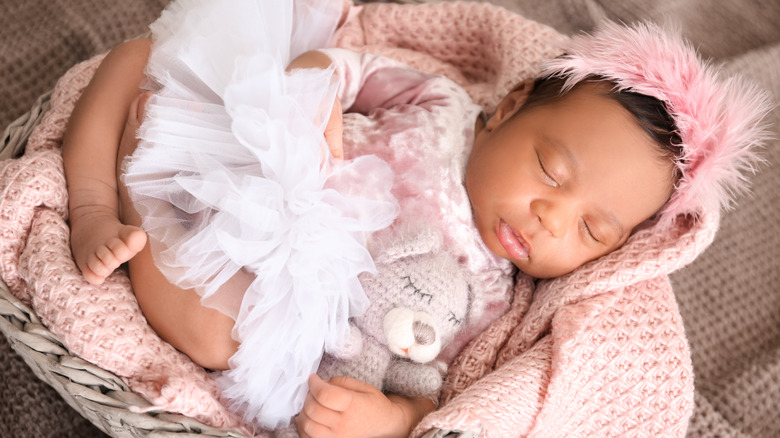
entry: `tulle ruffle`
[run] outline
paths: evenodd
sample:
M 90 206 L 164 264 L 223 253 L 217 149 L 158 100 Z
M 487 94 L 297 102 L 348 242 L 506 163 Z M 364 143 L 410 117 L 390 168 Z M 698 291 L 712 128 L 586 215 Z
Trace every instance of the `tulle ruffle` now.
M 233 336 L 242 344 L 230 361 L 231 367 L 218 380 L 228 401 L 248 422 L 270 429 L 283 425 L 298 412 L 306 395 L 306 378 L 317 369 L 322 352 L 339 348 L 348 333 L 348 317 L 360 314 L 368 304 L 357 274 L 375 269 L 365 245 L 365 234 L 389 226 L 399 210 L 390 192 L 393 176 L 387 163 L 369 155 L 345 162 L 322 161 L 327 149 L 322 136 L 337 90 L 331 69 L 283 72 L 290 60 L 302 52 L 324 46 L 341 16 L 342 0 L 324 1 L 261 0 L 176 0 L 152 26 L 154 45 L 146 72 L 156 92 L 148 103 L 137 150 L 125 163 L 124 182 L 143 220 L 158 267 L 175 286 L 196 289 L 205 305 L 218 309 L 236 320 Z

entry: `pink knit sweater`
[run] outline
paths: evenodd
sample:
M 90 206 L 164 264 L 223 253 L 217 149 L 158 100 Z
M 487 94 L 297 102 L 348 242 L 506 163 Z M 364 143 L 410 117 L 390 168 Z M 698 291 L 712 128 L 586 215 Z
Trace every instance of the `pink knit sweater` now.
M 465 349 L 450 369 L 441 409 L 426 417 L 414 432 L 417 437 L 434 427 L 480 432 L 484 436 L 683 436 L 693 404 L 693 379 L 687 341 L 666 274 L 692 261 L 712 240 L 720 217 L 715 211 L 690 220 L 682 220 L 666 234 L 650 228 L 637 232 L 623 248 L 566 276 L 534 284 L 528 277 L 518 276 L 512 309 Z M 238 420 L 220 403 L 213 381 L 205 372 L 161 340 L 147 325 L 133 298 L 125 272 L 116 271 L 103 286 L 91 286 L 82 279 L 68 252 L 67 201 L 59 145 L 71 108 L 99 62 L 99 57 L 75 68 L 61 80 L 52 100 L 53 108 L 31 138 L 25 157 L 0 163 L 0 272 L 14 294 L 32 304 L 45 323 L 72 351 L 121 377 L 130 387 L 151 401 L 155 409 L 181 412 L 218 427 L 240 428 Z M 415 6 L 373 5 L 354 9 L 334 40 L 335 45 L 379 53 L 400 59 L 423 71 L 443 73 L 458 83 L 489 113 L 515 82 L 535 75 L 539 62 L 559 53 L 556 43 L 564 38 L 549 28 L 485 4 L 441 3 Z

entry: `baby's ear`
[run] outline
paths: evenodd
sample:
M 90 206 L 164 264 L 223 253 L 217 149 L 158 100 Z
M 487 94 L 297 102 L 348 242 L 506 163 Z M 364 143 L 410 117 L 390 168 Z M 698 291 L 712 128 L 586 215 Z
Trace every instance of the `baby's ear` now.
M 498 105 L 495 112 L 490 118 L 486 124 L 485 129 L 492 130 L 496 128 L 513 115 L 524 105 L 533 87 L 534 79 L 528 79 L 515 86 L 501 101 Z

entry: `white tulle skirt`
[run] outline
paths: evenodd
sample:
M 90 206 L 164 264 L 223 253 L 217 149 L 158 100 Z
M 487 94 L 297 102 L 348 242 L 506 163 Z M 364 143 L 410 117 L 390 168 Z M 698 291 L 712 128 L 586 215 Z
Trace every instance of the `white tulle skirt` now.
M 157 266 L 174 285 L 197 291 L 204 305 L 218 309 L 237 321 L 232 335 L 241 345 L 230 361 L 231 368 L 218 378 L 224 397 L 248 422 L 268 429 L 284 425 L 302 408 L 308 375 L 316 371 L 323 352 L 338 348 L 348 333 L 348 317 L 361 313 L 368 304 L 357 275 L 375 268 L 365 245 L 365 234 L 389 226 L 397 213 L 397 204 L 390 194 L 392 174 L 386 163 L 371 155 L 344 162 L 327 161 L 323 166 L 323 154 L 327 154 L 323 133 L 337 90 L 331 70 L 298 70 L 285 75 L 286 65 L 301 52 L 325 46 L 341 15 L 342 0 L 176 0 L 152 26 L 154 42 L 146 73 L 156 94 L 149 100 L 137 150 L 125 161 L 123 180 L 148 232 Z

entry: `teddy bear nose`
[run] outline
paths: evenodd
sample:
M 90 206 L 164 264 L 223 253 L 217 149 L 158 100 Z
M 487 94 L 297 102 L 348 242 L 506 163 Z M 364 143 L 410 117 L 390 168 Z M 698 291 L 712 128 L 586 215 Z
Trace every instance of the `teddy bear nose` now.
M 435 329 L 430 325 L 418 320 L 414 322 L 412 328 L 415 340 L 416 343 L 420 345 L 430 345 L 435 341 L 436 335 Z
M 425 363 L 434 360 L 441 350 L 441 339 L 436 329 L 436 321 L 430 314 L 403 307 L 396 307 L 386 313 L 383 322 L 383 330 L 388 347 L 394 354 L 408 358 L 414 362 Z

